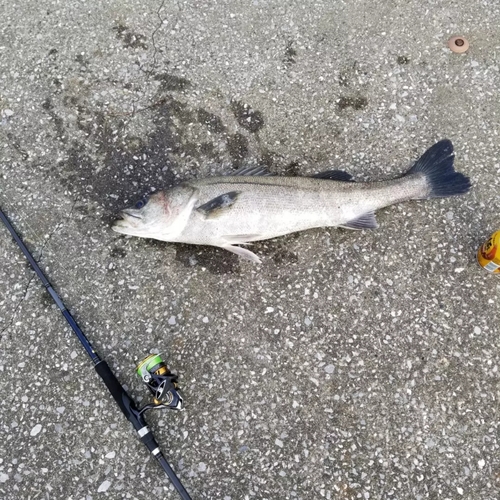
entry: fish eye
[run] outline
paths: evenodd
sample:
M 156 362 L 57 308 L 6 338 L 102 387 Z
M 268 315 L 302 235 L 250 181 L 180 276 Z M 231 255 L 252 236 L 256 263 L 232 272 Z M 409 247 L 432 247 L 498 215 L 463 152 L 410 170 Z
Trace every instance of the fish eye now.
M 135 204 L 135 208 L 137 209 L 141 209 L 142 208 L 146 205 L 148 201 L 148 197 L 144 197 Z

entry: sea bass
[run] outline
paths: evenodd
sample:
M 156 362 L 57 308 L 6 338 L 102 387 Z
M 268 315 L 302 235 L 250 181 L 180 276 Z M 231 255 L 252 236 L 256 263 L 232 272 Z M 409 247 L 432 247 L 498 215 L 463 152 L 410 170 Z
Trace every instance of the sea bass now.
M 407 200 L 445 197 L 467 193 L 471 186 L 469 178 L 453 170 L 454 155 L 452 141 L 442 140 L 427 150 L 405 175 L 386 181 L 362 183 L 354 182 L 349 174 L 334 169 L 308 177 L 273 176 L 264 167 L 242 168 L 230 175 L 187 181 L 169 190 L 156 193 L 138 202 L 134 207 L 123 210 L 111 228 L 118 233 L 165 241 L 221 247 L 251 261 L 260 262 L 260 258 L 248 249 L 238 246 L 313 228 L 339 226 L 351 229 L 377 228 L 374 212 L 378 209 Z

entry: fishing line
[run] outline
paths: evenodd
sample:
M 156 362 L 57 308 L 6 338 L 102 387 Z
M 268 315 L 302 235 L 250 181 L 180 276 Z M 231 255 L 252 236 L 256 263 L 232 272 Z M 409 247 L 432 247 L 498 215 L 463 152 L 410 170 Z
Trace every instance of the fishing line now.
M 47 236 L 42 237 L 33 227 L 28 221 L 28 219 L 31 213 L 26 214 L 24 218 L 16 217 L 19 224 L 24 224 L 34 236 L 35 240 L 39 242 L 40 249 L 36 251 L 38 254 L 37 263 L 40 263 L 46 249 L 50 249 L 53 253 L 52 243 L 51 241 L 53 236 L 56 235 L 66 222 L 70 221 L 76 206 L 79 201 L 86 201 L 78 196 L 73 202 L 69 214 L 65 217 L 63 221 L 56 223 L 53 229 L 49 232 Z M 151 324 L 152 333 L 156 333 L 163 327 L 167 320 L 167 314 L 164 314 L 163 317 L 158 319 L 158 325 Z M 111 317 L 107 309 L 98 311 L 110 324 L 117 324 L 117 319 Z M 80 284 L 78 280 L 73 279 L 70 285 L 76 287 L 82 297 L 87 297 L 88 295 Z M 105 242 L 99 249 L 106 249 L 111 244 L 124 238 L 120 235 Z M 65 271 L 67 276 L 72 276 L 74 269 L 71 272 L 61 261 L 56 264 Z M 16 307 L 9 325 L 13 323 L 14 317 L 26 296 L 19 301 Z M 116 215 L 112 210 L 103 207 L 103 210 L 106 215 Z M 127 304 L 134 302 L 132 297 L 122 308 L 127 309 Z M 32 277 L 26 291 L 28 292 L 33 278 Z
M 59 296 L 55 291 L 36 261 L 5 215 L 0 208 L 0 218 L 14 239 L 47 291 L 50 295 L 92 361 L 96 371 L 106 386 L 124 415 L 131 423 L 138 434 L 140 439 L 156 459 L 171 482 L 183 500 L 192 500 L 161 451 L 158 444 L 144 418 L 145 412 L 152 409 L 166 409 L 181 410 L 183 406 L 183 399 L 178 389 L 177 376 L 171 373 L 159 354 L 152 354 L 145 358 L 137 367 L 137 373 L 153 396 L 153 403 L 147 404 L 140 409 L 122 386 L 105 361 L 101 359 Z M 55 234 L 58 227 L 56 226 L 51 235 Z M 11 321 L 7 328 L 13 323 Z

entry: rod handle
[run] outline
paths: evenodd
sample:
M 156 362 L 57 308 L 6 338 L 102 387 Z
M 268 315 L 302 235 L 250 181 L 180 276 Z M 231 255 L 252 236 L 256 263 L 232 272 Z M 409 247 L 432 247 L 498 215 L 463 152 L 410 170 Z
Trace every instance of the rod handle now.
M 95 365 L 95 370 L 99 375 L 125 416 L 133 425 L 143 443 L 157 460 L 183 500 L 192 500 L 179 479 L 161 452 L 159 446 L 150 430 L 147 426 L 142 414 L 140 414 L 135 404 L 111 370 L 105 361 L 101 360 Z
M 102 360 L 95 365 L 95 370 L 101 378 L 118 405 L 125 416 L 133 425 L 136 431 L 139 431 L 146 426 L 146 422 L 140 414 L 134 402 L 113 373 L 106 361 Z

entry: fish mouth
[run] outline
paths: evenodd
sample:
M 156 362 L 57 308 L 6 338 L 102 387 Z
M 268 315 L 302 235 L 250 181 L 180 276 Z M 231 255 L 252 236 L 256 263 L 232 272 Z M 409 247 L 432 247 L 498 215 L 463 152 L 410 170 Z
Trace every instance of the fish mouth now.
M 117 219 L 113 223 L 111 227 L 114 231 L 124 234 L 130 234 L 130 230 L 134 230 L 138 229 L 142 216 L 134 210 L 130 209 L 126 209 L 117 214 Z
M 130 217 L 138 219 L 142 219 L 142 216 L 137 212 L 131 209 L 124 209 L 126 210 L 122 210 L 118 215 L 122 220 L 126 220 L 129 216 Z

